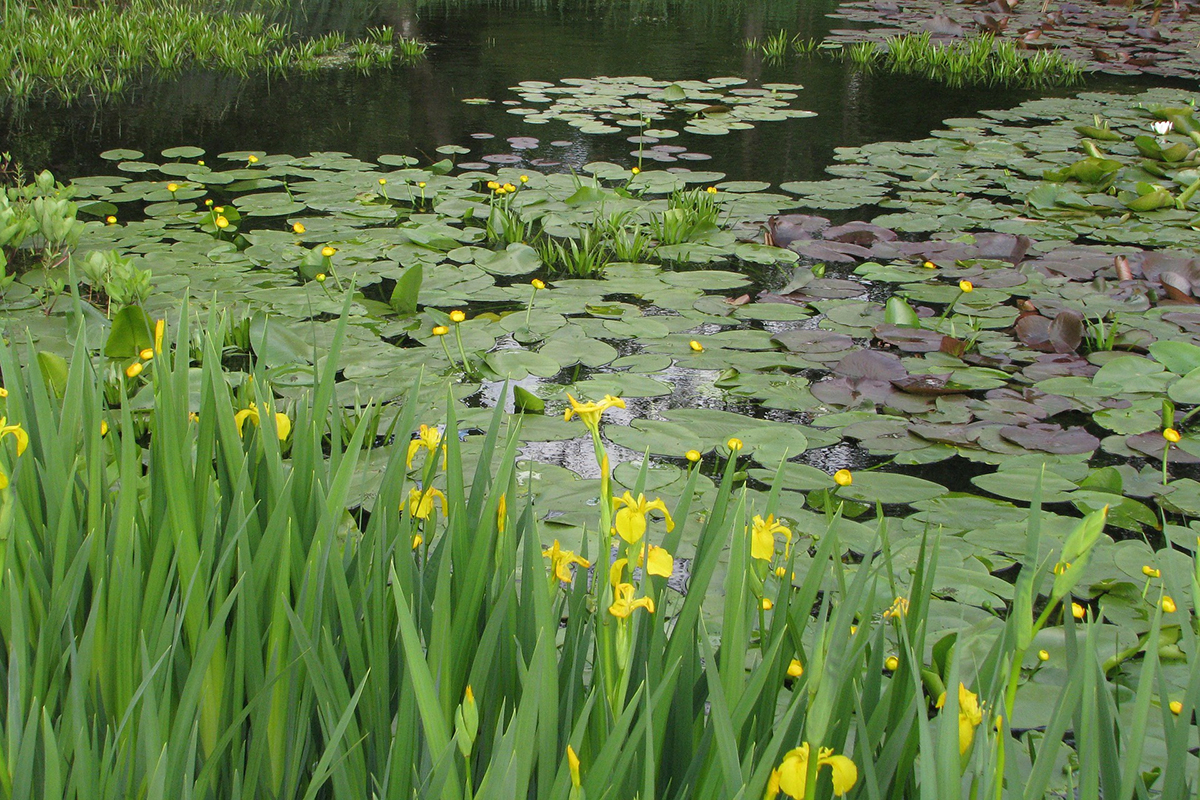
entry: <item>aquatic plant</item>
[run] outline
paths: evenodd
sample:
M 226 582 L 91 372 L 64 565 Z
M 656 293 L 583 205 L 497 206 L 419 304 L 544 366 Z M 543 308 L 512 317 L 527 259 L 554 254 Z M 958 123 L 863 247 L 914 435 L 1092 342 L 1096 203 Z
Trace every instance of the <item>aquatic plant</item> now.
M 954 42 L 942 44 L 934 42 L 928 33 L 890 37 L 881 44 L 871 41 L 854 43 L 845 51 L 847 59 L 857 67 L 868 70 L 875 69 L 901 74 L 914 74 L 955 87 L 976 84 L 999 86 L 1017 86 L 1033 88 L 1073 84 L 1081 80 L 1082 70 L 1079 64 L 1055 52 L 1043 51 L 1030 55 L 1023 54 L 1012 41 L 985 34 Z
M 0 81 L 0 97 L 10 101 L 26 100 L 37 90 L 56 94 L 69 102 L 86 95 L 102 98 L 121 93 L 146 69 L 168 76 L 188 67 L 222 70 L 244 76 L 259 68 L 275 75 L 293 70 L 306 71 L 347 61 L 350 45 L 367 45 L 375 64 L 388 63 L 394 53 L 389 29 L 376 29 L 361 41 L 349 42 L 345 34 L 335 30 L 316 39 L 301 41 L 282 24 L 268 24 L 262 13 L 213 11 L 202 5 L 172 0 L 133 0 L 121 5 L 102 3 L 84 6 L 54 0 L 35 4 L 14 3 L 4 5 L 4 24 L 0 29 L 0 65 L 11 65 Z M 405 60 L 417 59 L 424 51 L 424 44 L 399 39 Z M 354 58 L 365 64 L 366 59 L 359 50 Z
M 4 417 L 0 422 L 0 545 L 8 596 L 0 612 L 0 667 L 9 677 L 0 696 L 5 762 L 28 766 L 5 774 L 16 797 L 56 795 L 68 784 L 88 798 L 127 797 L 131 787 L 177 786 L 192 798 L 227 796 L 234 786 L 254 796 L 359 798 L 365 785 L 399 796 L 467 797 L 649 795 L 666 798 L 926 794 L 1012 798 L 1104 785 L 1105 796 L 1131 796 L 1139 784 L 1173 797 L 1193 792 L 1198 780 L 1189 754 L 1200 674 L 1193 615 L 1165 565 L 1142 564 L 1118 633 L 1106 608 L 1079 595 L 1103 545 L 1107 509 L 1060 523 L 1041 509 L 1042 479 L 1035 480 L 1031 505 L 1011 526 L 1025 551 L 1046 555 L 1020 564 L 1006 601 L 962 624 L 943 584 L 959 560 L 954 536 L 896 531 L 882 519 L 868 531 L 861 560 L 842 556 L 856 529 L 840 513 L 871 472 L 819 474 L 823 503 L 815 529 L 778 513 L 792 473 L 780 465 L 766 495 L 740 489 L 744 441 L 707 442 L 710 431 L 695 432 L 697 445 L 723 448 L 715 458 L 691 458 L 676 493 L 660 495 L 650 463 L 612 472 L 607 417 L 627 406 L 620 397 L 570 398 L 564 416 L 595 450 L 599 479 L 590 483 L 583 530 L 540 519 L 534 470 L 517 458 L 522 420 L 499 404 L 475 426 L 415 382 L 383 438 L 372 407 L 341 414 L 335 378 L 353 334 L 342 316 L 312 384 L 285 396 L 256 364 L 254 381 L 241 381 L 221 368 L 222 319 L 212 316 L 203 334 L 153 321 L 128 342 L 142 351 L 112 359 L 120 373 L 96 372 L 81 339 L 71 360 L 55 366 L 21 365 L 9 345 L 0 343 Z M 1184 555 L 1180 576 L 1191 577 L 1196 560 Z

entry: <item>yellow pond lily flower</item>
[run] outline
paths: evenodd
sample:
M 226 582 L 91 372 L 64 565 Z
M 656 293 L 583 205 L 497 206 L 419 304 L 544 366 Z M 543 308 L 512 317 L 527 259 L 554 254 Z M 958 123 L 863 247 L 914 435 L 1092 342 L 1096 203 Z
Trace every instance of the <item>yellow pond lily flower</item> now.
M 690 462 L 695 463 L 700 461 L 703 455 L 697 450 L 693 449 L 689 450 L 685 453 L 685 458 Z
M 438 489 L 430 487 L 423 491 L 413 486 L 409 494 L 409 507 L 411 516 L 424 520 L 428 519 L 433 512 L 435 499 L 441 506 L 442 514 L 445 515 L 446 509 L 446 499 L 444 494 Z
M 573 576 L 570 567 L 574 564 L 586 569 L 591 566 L 590 562 L 572 551 L 561 549 L 559 541 L 555 539 L 551 547 L 542 551 L 542 555 L 551 559 L 551 570 L 555 578 L 564 584 L 571 583 Z
M 1142 570 L 1144 575 L 1150 578 L 1157 578 L 1161 576 L 1161 571 L 1149 565 L 1143 565 Z
M 1040 662 L 1045 662 L 1050 659 L 1050 655 L 1048 651 L 1044 649 L 1040 649 L 1037 654 L 1037 657 Z
M 888 656 L 885 660 L 884 665 L 885 671 L 894 672 L 899 668 L 899 661 L 898 657 L 893 655 L 894 656 Z
M 972 282 L 968 280 L 960 280 L 959 285 L 960 291 L 964 293 L 969 293 L 973 291 L 974 287 Z
M 446 335 L 449 331 L 448 327 L 444 326 L 435 326 L 431 331 L 433 335 L 437 336 L 441 336 Z
M 852 473 L 846 469 L 840 469 L 834 473 L 833 477 L 836 484 L 841 487 L 850 486 L 853 481 Z
M 17 450 L 17 455 L 20 456 L 27 449 L 29 440 L 27 432 L 18 424 L 8 425 L 5 417 L 0 417 L 0 440 L 8 436 L 12 436 L 16 440 Z M 0 469 L 0 489 L 8 488 L 9 483 L 9 479 L 7 474 L 4 470 Z
M 420 424 L 418 436 L 412 439 L 408 447 L 406 462 L 408 468 L 412 467 L 414 459 L 419 450 L 423 448 L 435 454 L 442 441 L 442 435 L 438 428 Z
M 466 317 L 465 312 L 459 310 L 455 310 L 450 313 L 449 318 L 451 322 L 457 323 L 461 323 L 465 321 Z
M 226 217 L 222 215 L 218 215 L 215 219 L 214 225 L 219 229 L 224 229 L 228 227 L 230 223 Z
M 578 416 L 587 428 L 594 433 L 598 432 L 601 415 L 610 408 L 626 408 L 624 401 L 620 398 L 607 395 L 600 401 L 581 403 L 568 393 L 568 397 L 571 407 L 564 412 L 564 421 L 570 421 L 573 416 Z
M 248 407 L 237 412 L 234 418 L 239 434 L 244 436 L 243 429 L 246 420 L 250 420 L 256 425 L 260 425 L 260 411 L 256 403 L 251 403 Z M 275 412 L 276 433 L 280 441 L 285 440 L 290 432 L 291 428 L 291 422 L 287 415 L 281 412 Z M 264 405 L 264 412 L 269 413 L 269 408 Z
M 336 249 L 330 246 L 326 246 L 322 248 L 321 253 L 322 256 L 328 258 L 333 256 L 337 252 Z
M 179 188 L 178 184 L 174 183 L 169 183 L 167 186 L 167 190 L 172 193 L 178 192 Z
M 614 589 L 614 600 L 609 609 L 610 614 L 621 619 L 627 618 L 638 608 L 644 608 L 649 613 L 653 613 L 655 609 L 653 600 L 648 597 L 633 599 L 635 588 L 631 583 L 619 583 Z
M 958 714 L 960 755 L 965 754 L 970 748 L 974 738 L 975 730 L 982 721 L 982 709 L 977 695 L 969 690 L 964 684 L 960 683 L 959 688 L 959 707 Z M 939 697 L 936 704 L 936 708 L 941 708 L 945 705 L 946 695 L 944 691 Z
M 789 664 L 787 671 L 788 677 L 795 678 L 801 677 L 804 673 L 804 667 L 798 659 L 792 659 Z
M 127 378 L 135 378 L 141 374 L 144 368 L 141 362 L 136 362 L 129 365 L 124 371 Z
M 695 352 L 699 353 L 704 351 L 704 347 L 699 341 L 695 340 L 691 340 L 689 343 L 689 348 Z
M 110 215 L 106 217 L 106 223 L 109 225 L 115 225 L 119 219 L 114 215 Z
M 1162 433 L 1163 438 L 1170 443 L 1178 443 L 1182 438 L 1180 433 L 1175 428 L 1166 428 Z
M 541 280 L 536 278 L 531 280 L 531 284 L 535 290 L 541 290 L 546 288 L 546 284 Z
M 627 542 L 632 544 L 641 540 L 645 533 L 647 526 L 646 516 L 653 510 L 661 511 L 666 518 L 667 532 L 673 530 L 674 524 L 666 505 L 660 498 L 648 502 L 643 494 L 639 494 L 635 501 L 630 492 L 626 491 L 622 497 L 613 499 L 615 515 L 614 524 L 618 534 Z
M 754 559 L 769 561 L 775 556 L 776 534 L 781 532 L 789 543 L 792 537 L 790 529 L 776 520 L 773 514 L 769 514 L 765 520 L 759 515 L 753 516 L 751 532 L 751 554 Z
M 1072 614 L 1075 619 L 1084 619 L 1087 610 L 1079 603 L 1072 602 L 1071 607 Z
M 300 222 L 296 222 L 292 225 L 292 229 L 295 234 L 302 234 L 306 232 L 305 226 Z
M 787 795 L 798 800 L 806 796 L 810 744 L 806 742 L 786 753 L 778 769 L 778 786 Z M 856 766 L 852 760 L 842 755 L 835 755 L 831 748 L 819 748 L 817 756 L 818 770 L 822 766 L 830 766 L 834 793 L 838 796 L 845 795 L 856 784 L 858 775 Z
M 1160 605 L 1164 613 L 1174 613 L 1177 609 L 1175 601 L 1169 596 L 1163 595 Z
M 1171 713 L 1177 716 L 1182 713 L 1183 705 L 1181 701 L 1176 700 L 1169 702 L 1169 709 Z

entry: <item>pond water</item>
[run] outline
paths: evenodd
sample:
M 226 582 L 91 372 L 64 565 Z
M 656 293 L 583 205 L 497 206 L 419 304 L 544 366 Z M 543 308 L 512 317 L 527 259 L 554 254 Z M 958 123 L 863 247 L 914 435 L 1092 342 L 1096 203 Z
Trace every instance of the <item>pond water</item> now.
M 1070 94 L 1082 88 L 1133 90 L 1150 84 L 1140 79 L 1090 78 L 1084 87 L 1045 92 L 977 88 L 953 89 L 921 79 L 857 72 L 840 58 L 790 55 L 776 66 L 742 44 L 748 38 L 762 39 L 782 29 L 805 38 L 822 38 L 831 28 L 848 26 L 824 16 L 838 4 L 832 0 L 723 2 L 509 3 L 469 0 L 415 8 L 406 3 L 299 3 L 285 17 L 297 31 L 318 34 L 337 28 L 355 34 L 382 23 L 433 44 L 424 62 L 364 76 L 347 68 L 284 80 L 203 73 L 150 81 L 128 98 L 96 106 L 36 105 L 0 121 L 0 141 L 24 163 L 47 166 L 58 174 L 76 176 L 105 170 L 100 151 L 126 146 L 152 153 L 183 144 L 200 146 L 210 152 L 264 149 L 273 152 L 341 151 L 369 161 L 384 153 L 434 154 L 434 148 L 448 143 L 471 147 L 474 155 L 496 151 L 508 136 L 536 136 L 543 141 L 569 139 L 574 143 L 562 161 L 573 168 L 597 159 L 633 164 L 624 136 L 584 136 L 562 123 L 527 125 L 500 104 L 464 105 L 463 98 L 515 99 L 509 88 L 522 81 L 579 77 L 644 75 L 663 80 L 701 80 L 724 75 L 745 77 L 752 84 L 787 82 L 804 85 L 796 106 L 816 112 L 816 117 L 773 123 L 719 137 L 684 135 L 678 143 L 714 158 L 702 166 L 727 172 L 732 179 L 778 182 L 820 178 L 836 148 L 883 140 L 904 141 L 925 136 L 946 117 L 966 116 L 985 108 L 1005 108 L 1029 97 Z M 472 140 L 472 133 L 494 133 L 496 140 Z

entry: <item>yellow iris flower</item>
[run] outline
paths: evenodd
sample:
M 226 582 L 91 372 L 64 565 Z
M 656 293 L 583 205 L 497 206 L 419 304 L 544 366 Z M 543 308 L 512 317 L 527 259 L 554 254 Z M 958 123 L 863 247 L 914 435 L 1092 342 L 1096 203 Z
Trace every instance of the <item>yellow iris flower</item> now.
M 559 541 L 555 539 L 551 547 L 541 552 L 543 556 L 551 559 L 551 571 L 557 579 L 563 583 L 571 583 L 573 576 L 570 567 L 574 564 L 586 569 L 591 566 L 590 562 L 577 555 L 573 551 L 561 549 Z
M 627 618 L 638 608 L 645 608 L 649 614 L 655 611 L 653 600 L 648 597 L 633 599 L 635 588 L 631 583 L 619 583 L 614 590 L 614 600 L 608 611 L 614 616 L 623 619 Z
M 435 499 L 441 506 L 442 515 L 446 514 L 446 497 L 440 490 L 430 487 L 423 491 L 414 487 L 409 492 L 409 507 L 411 516 L 424 520 L 428 519 L 433 512 Z
M 256 403 L 251 403 L 248 407 L 237 412 L 234 419 L 238 429 L 239 435 L 244 435 L 243 430 L 247 418 L 256 425 L 260 425 L 260 412 Z M 291 422 L 287 415 L 281 412 L 275 412 L 276 433 L 280 441 L 285 440 L 290 432 L 291 428 Z M 269 408 L 264 403 L 264 411 L 269 412 Z
M 806 742 L 786 753 L 780 766 L 773 772 L 768 785 L 768 795 L 774 798 L 770 790 L 775 787 L 776 793 L 781 790 L 789 796 L 797 799 L 805 797 L 810 753 L 810 744 Z M 834 794 L 838 796 L 845 795 L 857 782 L 857 768 L 853 761 L 846 756 L 834 754 L 831 748 L 820 748 L 817 755 L 818 769 L 822 766 L 829 766 L 831 770 Z
M 16 439 L 17 451 L 19 457 L 28 448 L 29 438 L 27 432 L 18 424 L 8 425 L 5 417 L 0 417 L 0 440 L 7 436 L 12 436 Z M 9 479 L 7 474 L 0 468 L 0 489 L 8 488 L 9 483 Z
M 659 510 L 664 514 L 668 533 L 674 528 L 674 523 L 664 502 L 660 498 L 648 502 L 643 494 L 639 494 L 635 501 L 630 492 L 626 491 L 623 496 L 613 500 L 615 514 L 614 525 L 620 537 L 630 544 L 638 543 L 644 535 L 647 527 L 646 516 L 653 510 Z
M 959 690 L 959 710 L 958 714 L 960 755 L 964 754 L 971 748 L 976 728 L 982 721 L 982 711 L 978 696 L 970 691 L 964 684 L 960 683 Z M 936 708 L 943 708 L 945 701 L 946 695 L 944 691 L 939 697 L 936 704 Z
M 571 408 L 567 409 L 564 414 L 564 420 L 569 422 L 573 416 L 578 416 L 587 428 L 594 433 L 598 433 L 601 416 L 604 411 L 610 408 L 626 408 L 624 401 L 620 398 L 607 395 L 599 402 L 591 402 L 581 403 L 568 393 L 568 398 L 571 404 Z
M 435 427 L 421 424 L 419 428 L 418 436 L 412 439 L 408 447 L 406 463 L 408 468 L 412 467 L 414 459 L 420 449 L 424 448 L 435 454 L 442 440 L 441 432 Z
M 756 559 L 769 561 L 775 556 L 775 533 L 782 533 L 790 543 L 792 536 L 790 529 L 778 522 L 771 513 L 765 520 L 759 515 L 754 516 L 751 532 L 751 556 Z

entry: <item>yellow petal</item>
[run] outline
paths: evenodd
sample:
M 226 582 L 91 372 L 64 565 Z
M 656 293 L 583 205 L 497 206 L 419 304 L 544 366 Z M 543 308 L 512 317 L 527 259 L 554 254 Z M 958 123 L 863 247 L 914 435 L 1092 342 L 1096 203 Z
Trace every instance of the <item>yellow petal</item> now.
M 645 505 L 643 510 L 647 513 L 652 510 L 658 510 L 662 512 L 665 518 L 667 532 L 671 532 L 674 527 L 674 522 L 664 502 L 660 497 Z
M 407 468 L 411 468 L 416 454 L 423 445 L 420 439 L 412 439 L 409 444 L 407 452 L 406 462 Z
M 280 441 L 286 440 L 291 430 L 291 422 L 288 416 L 281 412 L 276 412 L 275 416 L 276 432 Z
M 841 796 L 846 794 L 856 784 L 858 775 L 856 766 L 852 760 L 842 755 L 829 755 L 819 759 L 819 764 L 828 765 L 831 769 L 833 786 L 835 795 Z
M 618 511 L 615 516 L 614 523 L 618 533 L 626 542 L 632 544 L 641 540 L 645 533 L 647 526 L 645 515 L 632 508 L 624 507 Z
M 654 546 L 650 546 L 647 558 L 647 564 L 646 569 L 649 574 L 665 577 L 669 577 L 672 575 L 674 566 L 673 558 L 669 552 L 663 548 Z
M 809 753 L 809 745 L 806 743 L 788 752 L 778 768 L 780 789 L 793 798 L 804 798 L 806 793 L 807 772 Z
M 258 424 L 258 413 L 256 409 L 252 408 L 247 408 L 239 411 L 235 414 L 234 420 L 240 435 L 244 435 L 243 430 L 245 421 L 249 419 Z

